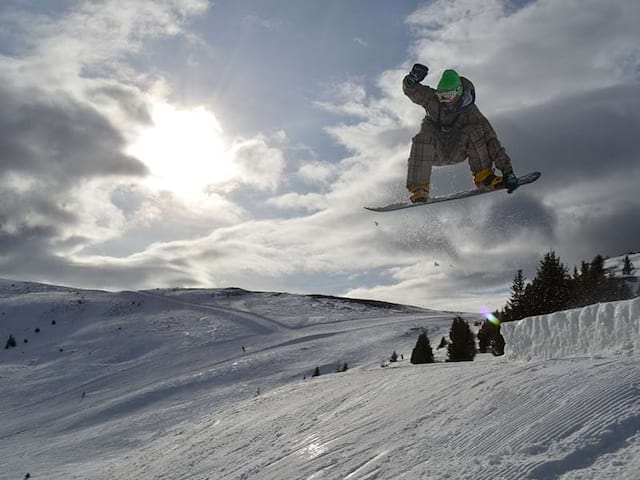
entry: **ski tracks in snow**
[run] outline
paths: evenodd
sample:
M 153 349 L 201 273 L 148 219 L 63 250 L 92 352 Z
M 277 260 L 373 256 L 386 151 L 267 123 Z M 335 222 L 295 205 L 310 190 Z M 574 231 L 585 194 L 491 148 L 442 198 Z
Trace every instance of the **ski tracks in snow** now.
M 403 480 L 449 478 L 459 480 L 590 480 L 634 480 L 640 477 L 640 423 L 640 367 L 635 357 L 610 359 L 568 359 L 529 364 L 500 361 L 426 365 L 357 371 L 290 385 L 238 405 L 237 409 L 219 413 L 196 426 L 176 449 L 168 451 L 166 447 L 177 442 L 171 438 L 142 454 L 145 474 L 171 479 L 195 478 L 193 464 L 198 464 L 197 472 L 215 479 L 308 480 Z M 127 465 L 103 479 L 123 480 L 143 472 Z
M 560 378 L 551 378 L 545 368 L 531 376 L 531 366 L 526 380 L 529 384 L 528 395 L 508 395 L 503 388 L 495 391 L 486 399 L 497 406 L 477 428 L 463 433 L 451 447 L 456 449 L 456 456 L 462 464 L 473 464 L 472 458 L 481 459 L 481 467 L 472 476 L 478 480 L 492 480 L 497 478 L 538 480 L 559 478 L 573 472 L 578 478 L 594 478 L 586 473 L 582 477 L 577 472 L 590 468 L 604 455 L 627 447 L 637 441 L 640 430 L 640 371 L 636 368 L 625 368 L 616 362 L 607 362 L 593 368 L 605 368 L 608 379 L 598 384 L 585 377 L 600 376 L 604 373 L 582 368 L 573 370 L 572 365 L 578 362 L 570 360 L 557 360 L 565 366 L 565 374 Z M 492 435 L 491 424 L 501 433 Z

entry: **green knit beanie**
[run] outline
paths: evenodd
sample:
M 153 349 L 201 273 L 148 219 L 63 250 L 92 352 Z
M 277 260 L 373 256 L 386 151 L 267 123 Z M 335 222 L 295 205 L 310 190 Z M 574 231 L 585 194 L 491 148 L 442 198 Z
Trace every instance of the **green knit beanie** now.
M 440 80 L 437 87 L 437 92 L 442 92 L 455 91 L 459 96 L 462 92 L 462 85 L 459 74 L 455 70 L 449 69 L 444 71 Z

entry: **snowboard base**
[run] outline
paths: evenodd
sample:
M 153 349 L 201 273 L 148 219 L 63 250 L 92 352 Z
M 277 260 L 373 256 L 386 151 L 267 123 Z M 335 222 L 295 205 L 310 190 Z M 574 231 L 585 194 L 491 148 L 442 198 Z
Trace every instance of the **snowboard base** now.
M 489 189 L 482 187 L 469 190 L 451 193 L 446 195 L 430 197 L 427 202 L 415 203 L 408 201 L 390 204 L 385 206 L 377 207 L 364 207 L 365 209 L 376 212 L 387 212 L 428 205 L 466 198 L 493 192 L 503 191 L 506 188 L 493 189 Z M 518 178 L 520 186 L 532 183 L 539 179 L 542 174 L 539 172 L 531 172 Z

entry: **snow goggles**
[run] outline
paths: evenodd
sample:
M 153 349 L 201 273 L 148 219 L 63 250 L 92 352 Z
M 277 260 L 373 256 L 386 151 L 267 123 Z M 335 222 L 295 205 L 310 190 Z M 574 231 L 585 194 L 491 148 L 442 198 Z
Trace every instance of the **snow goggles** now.
M 458 94 L 457 90 L 450 90 L 448 91 L 437 91 L 436 93 L 440 102 L 447 103 L 454 101 Z

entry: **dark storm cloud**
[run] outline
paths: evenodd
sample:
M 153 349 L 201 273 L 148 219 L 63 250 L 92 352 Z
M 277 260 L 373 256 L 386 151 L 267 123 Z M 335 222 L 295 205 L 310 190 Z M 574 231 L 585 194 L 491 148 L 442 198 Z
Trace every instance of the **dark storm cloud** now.
M 131 119 L 141 124 L 152 125 L 152 119 L 146 103 L 141 98 L 139 92 L 128 87 L 120 85 L 110 85 L 94 89 L 89 92 L 89 98 L 99 105 L 106 102 L 113 102 Z
M 638 162 L 640 122 L 640 84 L 628 84 L 567 96 L 539 106 L 526 108 L 517 113 L 510 112 L 508 118 L 496 117 L 495 123 L 500 136 L 507 145 L 517 171 L 541 170 L 544 175 L 542 184 L 551 187 L 557 187 L 569 182 L 586 179 L 593 180 L 618 172 L 622 175 Z
M 78 210 L 78 199 L 72 189 L 93 179 L 112 176 L 144 176 L 147 172 L 146 166 L 138 160 L 123 153 L 125 142 L 123 135 L 102 115 L 90 105 L 75 100 L 63 93 L 51 94 L 35 89 L 24 90 L 0 85 L 0 213 L 0 268 L 3 275 L 24 275 L 30 272 L 35 275 L 48 275 L 73 270 L 59 254 L 87 243 L 90 239 L 69 230 L 78 226 L 84 213 Z M 132 100 L 124 90 L 108 89 L 101 94 L 120 98 L 124 102 Z M 143 122 L 148 120 L 144 113 L 137 113 L 137 119 Z M 102 275 L 95 273 L 96 280 Z M 136 109 L 134 113 L 145 109 Z
M 585 260 L 589 260 L 597 254 L 612 256 L 617 256 L 630 251 L 638 251 L 640 247 L 640 204 L 626 204 L 607 215 L 601 215 L 597 213 L 579 219 L 578 223 L 579 227 L 575 234 L 576 238 L 579 238 L 580 250 L 585 252 Z
M 0 87 L 0 176 L 15 172 L 45 179 L 50 183 L 56 181 L 61 188 L 81 177 L 85 178 L 113 175 L 146 175 L 147 167 L 138 160 L 122 153 L 125 143 L 123 136 L 114 128 L 106 118 L 89 106 L 76 101 L 62 93 L 46 96 L 37 90 L 13 91 Z
M 64 208 L 56 201 L 52 201 L 52 195 L 59 192 L 52 191 L 40 184 L 37 184 L 36 188 L 24 191 L 17 191 L 6 185 L 3 189 L 0 185 L 0 225 L 5 225 L 11 220 L 19 222 L 26 218 L 36 215 L 41 218 L 47 218 L 50 223 L 55 225 L 70 224 L 75 222 L 78 218 L 76 213 Z
M 39 250 L 46 247 L 47 240 L 53 238 L 59 234 L 58 228 L 50 225 L 42 226 L 31 226 L 23 223 L 16 226 L 9 231 L 0 227 L 0 251 L 3 259 L 20 253 L 25 254 L 23 258 L 28 258 L 29 254 L 35 253 Z M 4 224 L 4 219 L 0 216 L 0 223 Z
M 34 281 L 60 285 L 79 286 L 86 288 L 96 288 L 118 290 L 125 288 L 144 288 L 150 285 L 157 286 L 194 285 L 199 283 L 181 269 L 173 266 L 168 263 L 150 258 L 138 262 L 132 261 L 103 263 L 96 261 L 89 263 L 76 263 L 70 258 L 49 253 L 34 244 L 30 255 L 8 256 L 0 255 L 0 276 L 13 279 Z M 34 240 L 39 243 L 45 235 L 35 231 Z M 4 238 L 0 232 L 0 243 Z
M 486 240 L 493 241 L 497 240 L 504 241 L 508 240 L 514 236 L 527 232 L 531 234 L 538 233 L 549 242 L 553 240 L 558 221 L 557 216 L 553 210 L 545 205 L 540 199 L 521 190 L 517 195 L 513 195 L 492 204 L 485 223 L 486 228 L 478 230 L 484 234 Z

